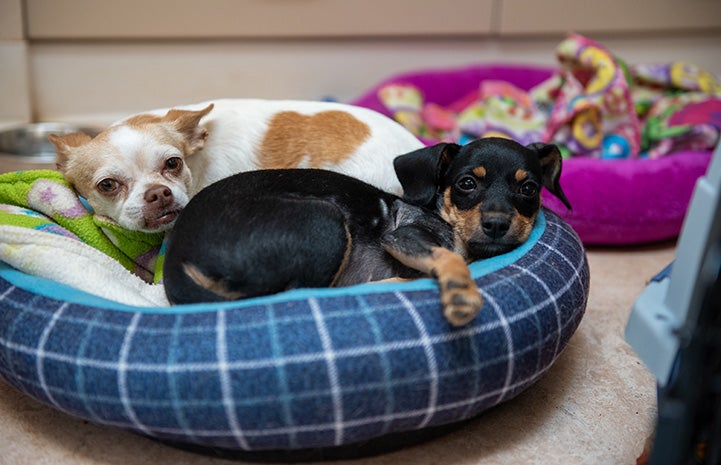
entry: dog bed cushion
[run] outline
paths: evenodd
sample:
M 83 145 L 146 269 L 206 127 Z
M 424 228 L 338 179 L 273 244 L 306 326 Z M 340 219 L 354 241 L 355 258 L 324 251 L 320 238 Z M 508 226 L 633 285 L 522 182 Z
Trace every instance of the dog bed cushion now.
M 681 62 L 661 66 L 637 65 L 631 70 L 601 45 L 579 35 L 571 35 L 555 50 L 561 64 L 560 68 L 506 65 L 480 65 L 457 69 L 423 70 L 393 76 L 378 84 L 352 102 L 394 117 L 430 144 L 443 140 L 463 143 L 469 137 L 500 134 L 527 143 L 544 140 L 559 143 L 567 156 L 563 164 L 561 185 L 574 208 L 570 211 L 551 195 L 544 195 L 544 204 L 558 214 L 574 228 L 586 244 L 635 244 L 674 238 L 679 233 L 696 180 L 705 173 L 721 129 L 721 84 L 709 73 Z M 628 83 L 631 74 L 635 84 Z
M 142 307 L 115 302 L 0 264 L 0 376 L 22 392 L 61 411 L 92 422 L 118 427 L 165 441 L 214 450 L 263 451 L 342 447 L 405 432 L 412 433 L 463 421 L 518 395 L 541 377 L 562 352 L 583 316 L 588 296 L 589 272 L 584 249 L 576 233 L 553 212 L 543 211 L 527 243 L 507 254 L 471 264 L 472 273 L 485 297 L 485 305 L 476 320 L 464 327 L 452 329 L 442 317 L 435 281 L 428 279 L 399 283 L 370 283 L 346 288 L 294 290 L 277 295 L 224 304 Z

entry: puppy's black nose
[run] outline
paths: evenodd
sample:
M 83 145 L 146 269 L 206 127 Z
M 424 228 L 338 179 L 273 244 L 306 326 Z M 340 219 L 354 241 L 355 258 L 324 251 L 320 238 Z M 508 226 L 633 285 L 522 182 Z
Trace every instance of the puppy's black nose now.
M 489 237 L 493 239 L 498 239 L 502 237 L 507 233 L 510 228 L 511 223 L 509 219 L 501 216 L 491 216 L 483 219 L 482 222 L 482 228 L 485 234 Z

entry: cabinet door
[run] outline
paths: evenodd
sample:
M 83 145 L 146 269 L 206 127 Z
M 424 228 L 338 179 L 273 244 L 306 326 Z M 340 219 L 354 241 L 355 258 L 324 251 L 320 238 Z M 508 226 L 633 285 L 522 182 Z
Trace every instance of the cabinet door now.
M 517 0 L 500 0 L 502 5 L 499 17 L 498 31 L 503 35 L 547 33 L 564 33 L 568 31 L 574 31 L 582 33 L 618 32 L 681 31 L 710 29 L 718 31 L 721 27 L 721 3 L 717 0 L 603 0 L 545 0 L 539 1 Z
M 491 30 L 493 0 L 355 0 L 134 0 L 112 1 L 82 0 L 26 0 L 29 37 L 33 39 L 106 39 L 280 37 L 320 37 L 453 35 L 486 34 Z

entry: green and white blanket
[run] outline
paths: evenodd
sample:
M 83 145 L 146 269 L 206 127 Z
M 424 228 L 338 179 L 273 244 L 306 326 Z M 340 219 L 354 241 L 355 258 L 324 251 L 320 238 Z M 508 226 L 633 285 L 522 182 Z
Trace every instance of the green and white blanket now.
M 164 235 L 129 231 L 95 216 L 92 211 L 77 194 L 59 172 L 48 170 L 31 170 L 0 174 L 0 260 L 25 273 L 54 280 L 102 297 L 132 305 L 154 306 L 167 304 L 160 280 L 162 266 L 158 260 Z

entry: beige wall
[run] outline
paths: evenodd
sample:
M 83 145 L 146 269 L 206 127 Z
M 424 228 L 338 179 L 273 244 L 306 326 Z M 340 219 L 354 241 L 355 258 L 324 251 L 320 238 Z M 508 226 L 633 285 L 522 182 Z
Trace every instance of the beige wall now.
M 21 4 L 22 0 L 0 0 L 0 126 L 14 124 L 27 121 L 31 118 L 30 94 L 27 55 L 27 44 L 24 39 L 23 20 Z
M 0 40 L 6 41 L 9 40 L 21 40 L 24 38 L 22 17 L 21 0 L 0 0 Z
M 11 115 L 1 106 L 0 120 L 24 118 L 106 123 L 126 113 L 219 97 L 246 97 L 316 99 L 331 96 L 343 101 L 351 100 L 383 78 L 399 72 L 434 67 L 453 67 L 485 62 L 555 64 L 554 48 L 569 29 L 585 33 L 601 41 L 629 63 L 687 60 L 721 75 L 721 20 L 717 0 L 687 0 L 680 9 L 678 0 L 607 0 L 603 2 L 588 0 L 343 0 L 0 0 L 0 99 L 22 101 L 13 103 Z M 22 6 L 27 25 L 24 31 Z

